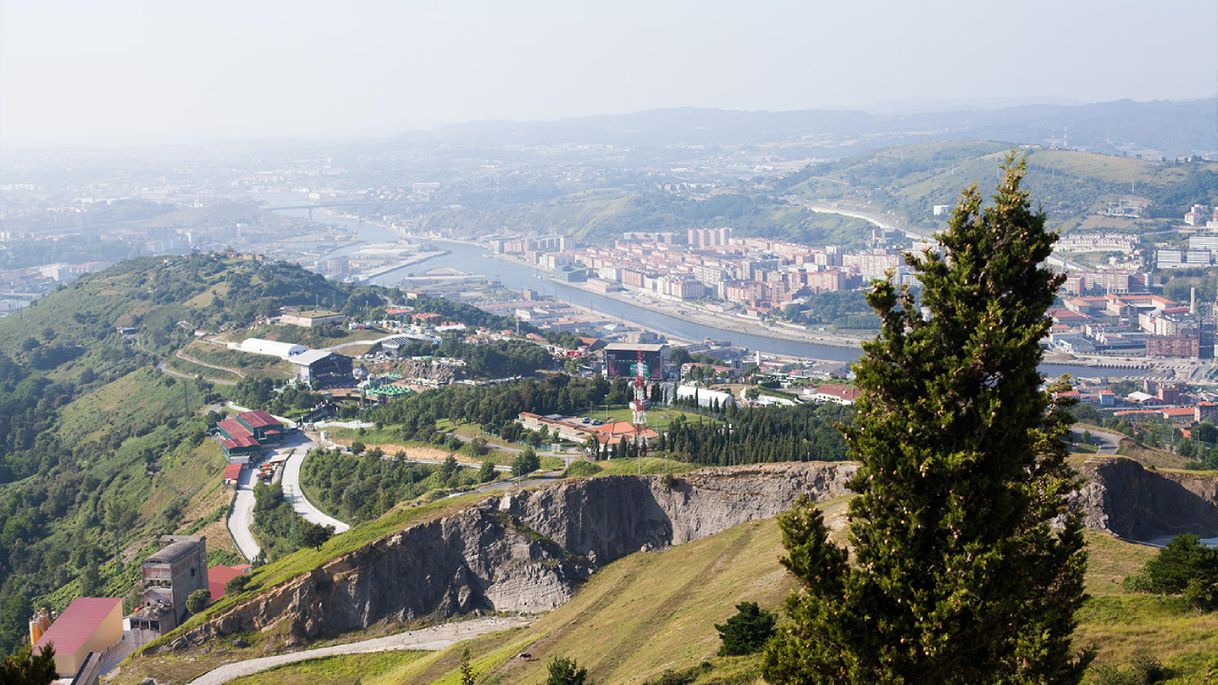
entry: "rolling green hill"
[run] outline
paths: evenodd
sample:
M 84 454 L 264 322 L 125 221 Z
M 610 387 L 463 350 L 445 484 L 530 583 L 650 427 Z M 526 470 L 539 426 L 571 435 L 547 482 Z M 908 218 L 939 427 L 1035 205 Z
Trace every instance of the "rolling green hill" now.
M 937 227 L 943 219 L 932 215 L 931 209 L 934 204 L 954 204 L 961 189 L 978 180 L 983 193 L 991 193 L 999 163 L 1012 146 L 1001 142 L 936 142 L 893 147 L 859 158 L 811 166 L 780 181 L 777 189 L 808 200 L 832 200 L 877 206 L 896 212 L 918 227 Z M 1192 203 L 1218 204 L 1218 162 L 1159 162 L 1084 152 L 1033 148 L 1019 151 L 1027 155 L 1029 171 L 1024 186 L 1049 214 L 1051 223 L 1068 229 L 1076 225 L 1090 211 L 1119 196 L 1137 196 L 1152 201 L 1150 215 L 1178 219 Z
M 286 305 L 312 305 L 319 297 L 355 308 L 377 303 L 368 289 L 333 283 L 293 265 L 219 254 L 129 260 L 53 292 L 16 315 L 0 320 L 0 651 L 7 652 L 25 636 L 25 623 L 36 601 L 59 609 L 76 594 L 126 595 L 135 584 L 139 560 L 164 532 L 205 532 L 214 558 L 236 560 L 221 518 L 229 497 L 219 483 L 224 460 L 214 442 L 205 439 L 206 421 L 198 412 L 205 403 L 219 398 L 208 384 L 166 376 L 153 368 L 194 337 L 194 329 L 219 330 L 243 326 Z M 136 327 L 135 333 L 123 336 L 116 327 Z
M 551 200 L 500 204 L 491 209 L 451 208 L 428 215 L 424 228 L 432 225 L 473 235 L 499 231 L 505 226 L 542 233 L 562 233 L 592 244 L 610 243 L 626 231 L 677 231 L 683 238 L 685 229 L 702 226 L 731 225 L 743 234 L 815 244 L 862 245 L 870 237 L 871 225 L 859 219 L 809 212 L 756 189 L 751 188 L 697 199 L 648 190 L 619 190 L 575 193 Z

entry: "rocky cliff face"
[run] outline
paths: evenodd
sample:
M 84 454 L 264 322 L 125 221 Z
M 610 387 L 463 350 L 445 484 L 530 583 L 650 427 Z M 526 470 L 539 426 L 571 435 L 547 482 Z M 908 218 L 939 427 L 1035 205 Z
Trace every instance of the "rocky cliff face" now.
M 448 517 L 423 522 L 336 559 L 315 570 L 255 596 L 178 637 L 162 649 L 179 649 L 203 644 L 217 637 L 248 631 L 273 629 L 291 642 L 326 637 L 383 623 L 445 617 L 477 611 L 542 612 L 564 603 L 597 568 L 629 554 L 679 544 L 712 535 L 748 521 L 771 517 L 789 508 L 802 494 L 820 500 L 841 495 L 857 467 L 851 463 L 789 463 L 702 470 L 667 483 L 661 477 L 610 477 L 576 480 L 490 498 Z M 1154 540 L 1183 531 L 1218 537 L 1218 479 L 1201 475 L 1148 471 L 1132 460 L 1110 459 L 1090 462 L 1080 471 L 1086 482 L 1071 500 L 1088 527 L 1135 540 Z
M 1108 531 L 1123 538 L 1139 541 L 1157 541 L 1181 533 L 1194 533 L 1206 537 L 1218 536 L 1218 479 L 1211 475 L 1147 470 L 1138 463 L 1127 459 L 1108 459 L 1089 462 L 1079 470 L 1086 482 L 1074 496 L 1073 505 L 1081 513 L 1088 528 Z
M 421 523 L 341 557 L 287 583 L 253 597 L 172 641 L 165 649 L 177 649 L 202 644 L 219 636 L 274 627 L 294 640 L 322 638 L 388 621 L 399 622 L 426 617 L 444 617 L 475 611 L 539 612 L 549 610 L 568 600 L 578 585 L 603 565 L 637 551 L 655 549 L 699 539 L 752 520 L 771 517 L 789 508 L 803 494 L 819 500 L 841 495 L 856 466 L 849 463 L 801 463 L 703 470 L 668 482 L 659 477 L 608 477 L 571 481 L 485 500 L 449 517 Z

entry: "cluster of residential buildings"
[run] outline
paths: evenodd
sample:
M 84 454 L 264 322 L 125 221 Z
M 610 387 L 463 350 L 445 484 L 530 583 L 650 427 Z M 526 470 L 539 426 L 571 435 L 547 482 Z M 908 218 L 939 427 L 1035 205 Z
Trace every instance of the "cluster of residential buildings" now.
M 1062 253 L 1112 252 L 1131 254 L 1136 250 L 1141 241 L 1138 235 L 1131 233 L 1088 231 L 1075 231 L 1060 238 L 1054 245 L 1054 251 Z
M 1212 209 L 1202 204 L 1194 204 L 1190 208 L 1184 215 L 1184 221 L 1185 225 L 1193 227 L 1202 227 L 1214 229 L 1218 229 L 1218 206 L 1214 206 Z
M 497 242 L 496 249 L 547 269 L 583 270 L 583 275 L 570 280 L 587 279 L 588 288 L 604 292 L 623 289 L 645 291 L 659 297 L 680 301 L 711 299 L 737 304 L 751 310 L 766 311 L 810 292 L 829 292 L 860 287 L 871 279 L 883 278 L 892 271 L 901 277 L 906 274 L 900 250 L 878 247 L 850 250 L 835 246 L 817 247 L 757 237 L 736 237 L 730 227 L 688 229 L 684 243 L 678 243 L 672 233 L 627 233 L 610 246 L 597 246 L 572 249 L 552 239 L 524 239 Z

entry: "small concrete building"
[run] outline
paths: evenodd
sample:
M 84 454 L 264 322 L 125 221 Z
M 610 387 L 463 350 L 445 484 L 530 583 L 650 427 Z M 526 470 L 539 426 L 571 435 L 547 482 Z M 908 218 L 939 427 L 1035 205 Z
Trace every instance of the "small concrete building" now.
M 329 324 L 341 324 L 346 317 L 336 312 L 325 310 L 312 310 L 314 311 L 286 312 L 280 317 L 280 323 L 309 328 Z
M 199 536 L 183 536 L 167 535 L 159 538 L 163 548 L 146 558 L 141 565 L 142 605 L 131 617 L 131 628 L 149 630 L 164 633 L 178 625 L 187 616 L 186 599 L 195 590 L 208 588 L 208 570 L 206 559 L 205 537 Z
M 48 644 L 54 649 L 54 658 L 57 674 L 64 678 L 72 678 L 78 674 L 91 653 L 102 654 L 120 642 L 123 636 L 122 600 L 118 598 L 98 598 L 78 597 L 71 602 L 63 612 L 36 641 L 33 647 L 33 652 L 39 655 Z

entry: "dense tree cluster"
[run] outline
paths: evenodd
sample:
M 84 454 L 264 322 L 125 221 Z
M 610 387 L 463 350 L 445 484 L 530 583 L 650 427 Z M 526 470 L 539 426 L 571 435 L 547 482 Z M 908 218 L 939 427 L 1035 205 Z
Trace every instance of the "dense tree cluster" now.
M 571 377 L 563 374 L 551 374 L 542 379 L 527 379 L 515 382 L 481 386 L 454 385 L 426 393 L 408 396 L 370 410 L 366 417 L 382 425 L 398 425 L 402 439 L 414 439 L 430 442 L 437 432 L 436 422 L 441 419 L 479 424 L 486 431 L 512 441 L 520 437 L 522 428 L 515 422 L 520 412 L 572 414 L 600 404 L 607 398 L 615 402 L 625 402 L 626 388 L 624 382 L 612 388 L 609 382 L 601 378 L 592 379 Z
M 290 384 L 279 387 L 273 379 L 265 377 L 248 377 L 239 381 L 232 389 L 231 398 L 238 405 L 254 409 L 262 409 L 276 415 L 287 415 L 314 408 L 325 400 L 322 396 L 311 391 L 306 387 Z
M 535 371 L 552 369 L 557 363 L 546 349 L 534 343 L 518 339 L 493 341 L 488 343 L 474 344 L 464 342 L 459 335 L 452 334 L 443 336 L 439 345 L 433 345 L 425 341 L 414 341 L 404 346 L 399 352 L 405 357 L 436 356 L 460 359 L 465 362 L 468 373 L 475 378 L 494 379 L 532 375 Z
M 408 462 L 400 456 L 388 456 L 375 449 L 356 455 L 348 455 L 336 450 L 319 450 L 311 453 L 302 470 L 302 482 L 310 496 L 320 508 L 344 521 L 356 522 L 373 519 L 388 511 L 398 502 L 416 498 L 431 490 L 457 488 L 474 484 L 478 479 L 478 471 L 462 468 L 453 459 L 437 465 Z
M 270 484 L 258 483 L 255 487 L 254 530 L 261 548 L 262 561 L 272 561 L 303 547 L 317 547 L 332 535 L 334 529 L 304 520 L 284 498 L 281 483 Z
M 879 319 L 867 304 L 864 293 L 854 290 L 807 294 L 800 302 L 783 306 L 782 316 L 789 321 L 809 326 L 819 326 L 832 329 L 863 330 L 874 330 L 879 328 Z
M 710 412 L 706 419 L 690 419 L 680 416 L 671 421 L 654 445 L 655 451 L 667 453 L 681 460 L 710 465 L 728 465 L 782 461 L 841 460 L 845 457 L 846 448 L 838 425 L 849 420 L 850 408 L 837 405 L 799 405 L 741 409 L 730 407 L 726 410 Z

